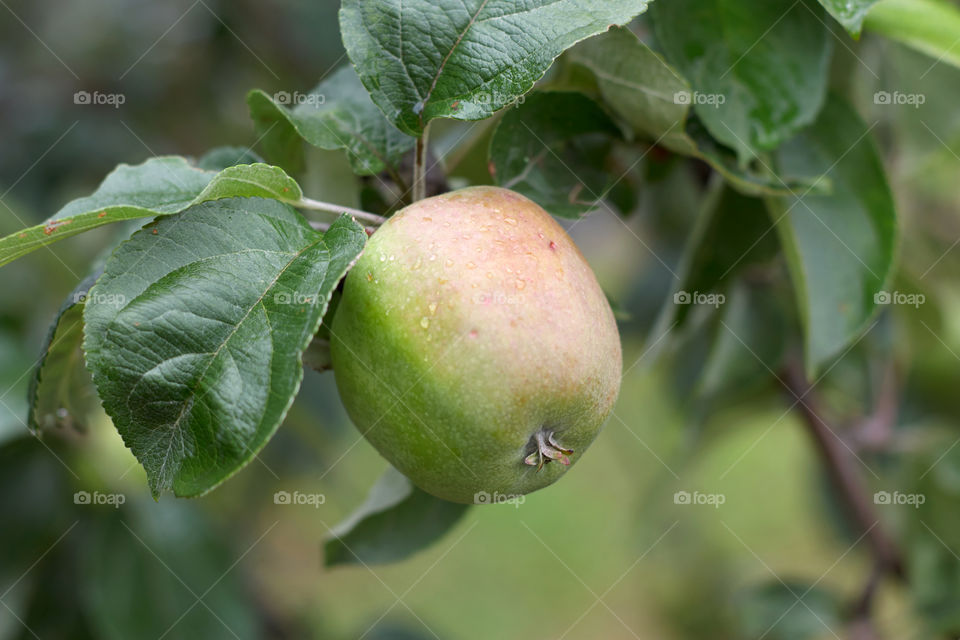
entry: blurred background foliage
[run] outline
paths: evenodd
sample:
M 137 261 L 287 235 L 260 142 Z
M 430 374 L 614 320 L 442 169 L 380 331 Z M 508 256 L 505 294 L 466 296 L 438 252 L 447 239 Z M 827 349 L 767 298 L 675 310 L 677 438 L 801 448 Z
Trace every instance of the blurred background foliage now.
M 111 243 L 113 231 L 103 229 L 34 253 L 0 273 L 0 639 L 17 638 L 555 638 L 826 638 L 840 632 L 872 569 L 860 532 L 852 532 L 788 396 L 762 363 L 777 364 L 788 351 L 793 299 L 774 293 L 788 276 L 775 250 L 752 254 L 747 274 L 726 290 L 728 306 L 692 310 L 680 333 L 663 340 L 661 313 L 700 210 L 716 205 L 739 232 L 749 224 L 751 201 L 716 186 L 702 164 L 655 148 L 625 176 L 624 217 L 604 209 L 567 226 L 622 311 L 626 374 L 615 414 L 576 472 L 521 504 L 472 509 L 441 542 L 400 564 L 323 568 L 322 538 L 360 503 L 386 465 L 348 422 L 329 374 L 307 372 L 301 394 L 281 429 L 257 459 L 218 490 L 198 500 L 150 499 L 143 472 L 102 414 L 83 436 L 67 431 L 38 441 L 25 430 L 27 384 L 49 321 L 90 260 Z M 94 2 L 3 0 L 0 17 L 0 236 L 41 221 L 73 197 L 88 193 L 117 164 L 169 153 L 198 156 L 219 144 L 257 144 L 244 99 L 248 90 L 305 91 L 344 62 L 335 1 L 258 3 L 247 0 L 98 0 Z M 902 235 L 896 289 L 926 294 L 925 306 L 887 308 L 871 331 L 828 371 L 820 389 L 839 423 L 864 440 L 859 471 L 872 490 L 923 492 L 924 506 L 878 506 L 911 564 L 906 585 L 883 584 L 873 613 L 885 637 L 902 639 L 960 632 L 960 449 L 957 444 L 960 376 L 960 250 L 950 250 L 960 236 L 960 70 L 867 33 L 858 43 L 837 30 L 831 81 L 874 129 L 899 207 Z M 433 150 L 450 186 L 490 182 L 486 155 L 491 125 L 442 122 L 433 130 Z M 310 196 L 347 205 L 376 206 L 375 194 L 353 175 L 341 153 L 312 151 L 301 182 Z M 872 95 L 880 89 L 926 95 L 922 107 L 876 105 Z M 721 319 L 754 337 L 755 353 L 716 337 Z M 879 435 L 864 426 L 883 399 L 893 397 L 895 417 Z M 79 90 L 124 94 L 121 107 L 74 104 Z M 325 495 L 320 506 L 275 504 L 276 491 Z M 719 506 L 676 504 L 676 491 L 722 494 Z M 123 494 L 122 506 L 76 504 L 75 493 Z M 630 166 L 639 150 L 624 144 L 612 152 Z

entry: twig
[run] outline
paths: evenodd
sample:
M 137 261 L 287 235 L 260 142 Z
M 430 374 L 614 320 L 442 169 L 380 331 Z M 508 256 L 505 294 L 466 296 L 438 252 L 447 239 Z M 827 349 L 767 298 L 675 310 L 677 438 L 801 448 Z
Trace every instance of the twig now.
M 878 563 L 874 562 L 869 578 L 853 608 L 850 629 L 850 640 L 880 640 L 881 636 L 873 624 L 872 615 L 874 596 L 884 576 L 884 569 Z
M 315 230 L 319 231 L 324 232 L 328 231 L 332 223 L 321 222 L 315 221 L 309 221 L 309 225 Z M 373 235 L 377 228 L 378 227 L 365 226 L 364 230 L 368 237 Z
M 826 415 L 820 397 L 807 381 L 802 364 L 796 359 L 785 371 L 786 384 L 790 391 L 800 400 L 797 406 L 807 428 L 816 445 L 833 483 L 847 507 L 851 520 L 867 538 L 876 564 L 882 573 L 889 573 L 899 577 L 904 577 L 903 561 L 899 550 L 884 528 L 874 508 L 871 498 L 856 469 L 856 461 L 853 454 L 823 420 L 822 416 Z
M 361 210 L 319 201 L 304 197 L 298 201 L 292 203 L 294 207 L 323 211 L 340 214 L 345 213 L 350 215 L 360 220 L 366 221 L 376 225 L 380 225 L 386 222 L 387 218 Z

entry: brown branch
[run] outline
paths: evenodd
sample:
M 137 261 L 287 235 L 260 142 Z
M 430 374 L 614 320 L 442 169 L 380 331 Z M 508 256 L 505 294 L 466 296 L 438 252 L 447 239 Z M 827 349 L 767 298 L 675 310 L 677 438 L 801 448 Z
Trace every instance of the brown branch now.
M 866 536 L 876 563 L 882 573 L 889 573 L 901 578 L 904 574 L 903 561 L 899 550 L 887 532 L 874 508 L 872 498 L 862 480 L 857 469 L 859 463 L 853 453 L 823 418 L 827 413 L 819 395 L 806 379 L 802 364 L 794 362 L 785 373 L 787 387 L 799 401 L 797 407 L 824 463 L 832 481 L 847 509 L 847 513 L 858 533 Z

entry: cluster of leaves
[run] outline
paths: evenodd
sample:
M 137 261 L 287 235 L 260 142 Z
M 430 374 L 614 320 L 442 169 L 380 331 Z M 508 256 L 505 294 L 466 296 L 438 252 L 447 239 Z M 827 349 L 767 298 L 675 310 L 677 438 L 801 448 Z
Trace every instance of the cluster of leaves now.
M 956 13 L 931 0 L 917 13 L 912 3 L 826 0 L 775 1 L 618 0 L 536 0 L 518 5 L 456 0 L 344 0 L 340 14 L 342 37 L 352 64 L 332 74 L 290 108 L 286 97 L 253 90 L 247 101 L 268 164 L 244 150 L 218 150 L 195 162 L 170 156 L 116 169 L 93 195 L 71 202 L 45 223 L 0 239 L 0 265 L 50 243 L 108 223 L 147 218 L 152 220 L 120 243 L 67 300 L 51 331 L 32 389 L 31 422 L 37 429 L 68 423 L 80 426 L 98 397 L 124 440 L 146 469 L 152 491 L 193 497 L 211 490 L 252 459 L 280 425 L 300 385 L 304 354 L 317 333 L 337 284 L 363 249 L 366 233 L 346 215 L 320 233 L 297 211 L 311 206 L 294 177 L 304 168 L 304 145 L 345 152 L 354 173 L 394 186 L 379 213 L 388 213 L 407 196 L 409 156 L 435 120 L 492 121 L 487 158 L 491 181 L 530 196 L 557 216 L 575 217 L 604 206 L 631 213 L 639 196 L 631 186 L 637 165 L 660 154 L 709 170 L 704 208 L 686 236 L 685 254 L 669 297 L 688 292 L 724 294 L 728 301 L 720 310 L 664 304 L 657 331 L 692 335 L 706 362 L 695 384 L 708 397 L 770 378 L 798 344 L 809 376 L 821 371 L 860 336 L 877 311 L 877 298 L 893 271 L 898 230 L 894 203 L 870 128 L 844 100 L 827 88 L 835 44 L 869 27 L 951 61 L 948 44 L 929 34 L 931 22 L 957 20 Z M 328 548 L 328 562 L 394 560 L 430 543 L 464 511 L 428 497 L 391 471 L 356 518 L 345 524 Z M 427 511 L 439 528 L 421 529 Z

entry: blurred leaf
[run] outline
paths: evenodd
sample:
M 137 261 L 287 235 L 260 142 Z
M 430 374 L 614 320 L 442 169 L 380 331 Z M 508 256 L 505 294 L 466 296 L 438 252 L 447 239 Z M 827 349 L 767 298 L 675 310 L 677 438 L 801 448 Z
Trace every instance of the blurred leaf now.
M 880 293 L 892 270 L 897 236 L 896 210 L 883 167 L 866 126 L 852 109 L 837 98 L 831 97 L 815 124 L 784 145 L 777 153 L 778 166 L 785 174 L 824 175 L 832 179 L 834 190 L 831 195 L 799 194 L 788 197 L 766 199 L 785 251 L 805 332 L 805 356 L 807 369 L 811 374 L 857 336 L 864 328 L 877 307 L 876 295 Z
M 193 167 L 186 159 L 174 156 L 153 158 L 137 166 L 121 164 L 109 175 L 92 195 L 74 200 L 43 224 L 28 228 L 0 239 L 0 266 L 43 246 L 106 224 L 130 219 L 178 213 L 195 204 L 229 197 L 263 197 L 295 202 L 303 196 L 297 183 L 279 168 L 263 164 L 241 165 L 227 168 L 218 173 Z
M 571 49 L 566 58 L 568 62 L 586 69 L 595 75 L 597 87 L 605 103 L 637 133 L 675 152 L 700 159 L 708 163 L 740 191 L 755 195 L 788 193 L 792 189 L 810 186 L 802 178 L 793 182 L 774 176 L 760 174 L 747 167 L 738 166 L 734 155 L 711 138 L 698 120 L 690 118 L 690 88 L 684 77 L 626 28 L 614 28 Z
M 11 611 L 22 620 L 27 620 L 29 608 L 36 608 L 35 600 L 48 594 L 52 585 L 42 583 L 42 568 L 56 561 L 60 551 L 71 544 L 77 535 L 71 488 L 65 467 L 48 449 L 53 443 L 45 445 L 33 437 L 19 437 L 0 446 L 0 504 L 3 510 L 4 526 L 0 527 L 0 546 L 3 550 L 3 560 L 0 564 L 0 583 L 2 587 L 4 614 L 0 615 L 0 638 L 26 638 L 25 628 L 11 615 Z M 47 559 L 45 564 L 34 567 L 41 559 Z M 53 634 L 43 637 L 66 637 Z
M 428 123 L 435 118 L 483 120 L 529 91 L 564 49 L 615 24 L 623 25 L 645 10 L 648 0 L 529 0 L 523 3 L 490 3 L 486 0 L 390 0 L 374 3 L 357 0 L 343 0 L 340 13 L 341 33 L 347 52 L 374 101 L 392 123 L 411 136 L 420 137 Z
M 368 564 L 397 562 L 436 542 L 454 526 L 470 505 L 460 504 L 444 501 L 418 489 L 402 474 L 391 466 L 376 483 L 366 501 L 345 521 L 334 527 L 324 544 L 326 567 L 344 564 Z
M 86 430 L 86 418 L 101 405 L 92 383 L 91 376 L 85 365 L 82 347 L 83 335 L 83 308 L 89 290 L 102 272 L 100 268 L 78 285 L 65 300 L 49 330 L 41 351 L 41 357 L 34 370 L 28 394 L 30 407 L 29 424 L 35 430 L 70 427 L 82 432 Z
M 722 401 L 744 394 L 776 376 L 786 347 L 789 324 L 771 288 L 739 283 L 728 291 L 722 309 L 720 324 L 709 355 L 705 364 L 700 385 L 700 393 L 711 400 Z
M 303 151 L 301 139 L 317 147 L 328 150 L 345 149 L 353 171 L 359 175 L 373 175 L 386 170 L 397 177 L 400 158 L 415 145 L 415 139 L 400 131 L 387 121 L 371 99 L 352 67 L 347 64 L 307 94 L 278 93 L 271 97 L 263 91 L 255 90 L 248 93 L 247 102 L 269 159 L 298 172 L 303 165 Z M 296 104 L 291 110 L 285 105 Z
M 675 285 L 661 310 L 651 335 L 659 337 L 672 328 L 681 329 L 692 313 L 701 305 L 694 303 L 694 296 L 716 295 L 725 293 L 744 269 L 762 267 L 778 255 L 779 245 L 774 229 L 762 200 L 742 195 L 723 182 L 713 181 L 707 196 L 702 201 L 699 214 L 686 239 Z M 651 347 L 654 354 L 668 345 L 662 343 Z
M 960 547 L 952 549 L 936 538 L 934 532 L 926 531 L 926 537 L 919 537 L 911 541 L 907 551 L 907 559 L 910 569 L 910 593 L 916 608 L 929 632 L 929 637 L 955 637 L 960 631 L 960 564 L 955 555 L 960 552 Z
M 842 608 L 838 597 L 824 588 L 792 581 L 784 583 L 778 581 L 753 586 L 738 594 L 737 609 L 741 618 L 744 637 L 774 640 L 808 640 L 834 635 L 833 630 L 842 627 Z
M 506 112 L 495 130 L 490 147 L 490 169 L 497 184 L 526 195 L 555 216 L 575 218 L 598 206 L 616 177 L 603 168 L 613 140 L 621 136 L 617 127 L 597 104 L 582 94 L 561 92 L 532 93 L 520 106 Z
M 779 242 L 762 200 L 745 196 L 732 189 L 721 186 L 718 193 L 705 203 L 705 210 L 690 236 L 679 290 L 690 294 L 699 293 L 722 292 L 729 289 L 736 275 L 746 269 L 770 262 L 779 253 Z M 679 305 L 676 310 L 676 318 L 682 324 L 689 306 Z
M 909 569 L 908 576 L 910 594 L 925 623 L 930 626 L 930 635 L 957 635 L 960 631 L 960 516 L 954 507 L 960 499 L 960 446 L 956 446 L 956 432 L 951 430 L 944 438 L 933 439 L 921 454 L 910 458 L 907 479 L 911 484 L 901 487 L 899 493 L 909 496 L 922 496 L 922 504 L 898 504 L 892 498 L 884 508 L 897 510 L 907 524 L 906 551 Z
M 86 324 L 84 349 L 103 404 L 126 443 L 146 469 L 154 495 L 171 488 L 177 496 L 195 496 L 209 491 L 246 464 L 273 434 L 286 413 L 302 379 L 301 354 L 315 334 L 332 291 L 361 250 L 367 237 L 361 226 L 343 216 L 323 235 L 314 231 L 290 206 L 262 199 L 236 199 L 196 206 L 174 217 L 165 217 L 135 234 L 114 252 L 97 284 L 90 290 L 84 316 Z
M 773 150 L 801 128 L 813 122 L 823 104 L 826 93 L 831 45 L 828 32 L 820 16 L 822 9 L 808 0 L 769 0 L 759 3 L 752 0 L 671 0 L 652 3 L 650 14 L 659 43 L 668 59 L 688 80 L 693 90 L 688 96 L 695 112 L 715 139 L 736 150 L 742 164 L 762 151 Z
M 36 355 L 30 347 L 24 343 L 23 336 L 18 332 L 10 329 L 0 328 L 0 387 L 4 394 L 0 403 L 0 446 L 11 440 L 28 434 L 29 407 L 27 401 L 29 382 L 28 372 L 34 367 Z
M 219 171 L 235 165 L 263 163 L 263 159 L 251 150 L 249 148 L 236 146 L 221 146 L 210 150 L 196 161 L 197 166 L 202 169 L 206 170 Z
M 864 24 L 867 30 L 894 39 L 935 58 L 938 62 L 943 61 L 960 68 L 960 47 L 956 46 L 960 38 L 960 9 L 955 5 L 943 0 L 882 0 L 871 9 Z
M 241 570 L 233 566 L 238 559 L 212 530 L 191 503 L 163 502 L 146 504 L 127 503 L 119 513 L 109 513 L 92 520 L 81 559 L 84 584 L 82 591 L 87 617 L 100 640 L 165 637 L 233 640 L 258 636 L 258 621 L 243 588 Z
M 820 2 L 835 19 L 851 34 L 855 36 L 859 36 L 862 26 L 864 20 L 871 8 L 878 0 L 819 0 Z

